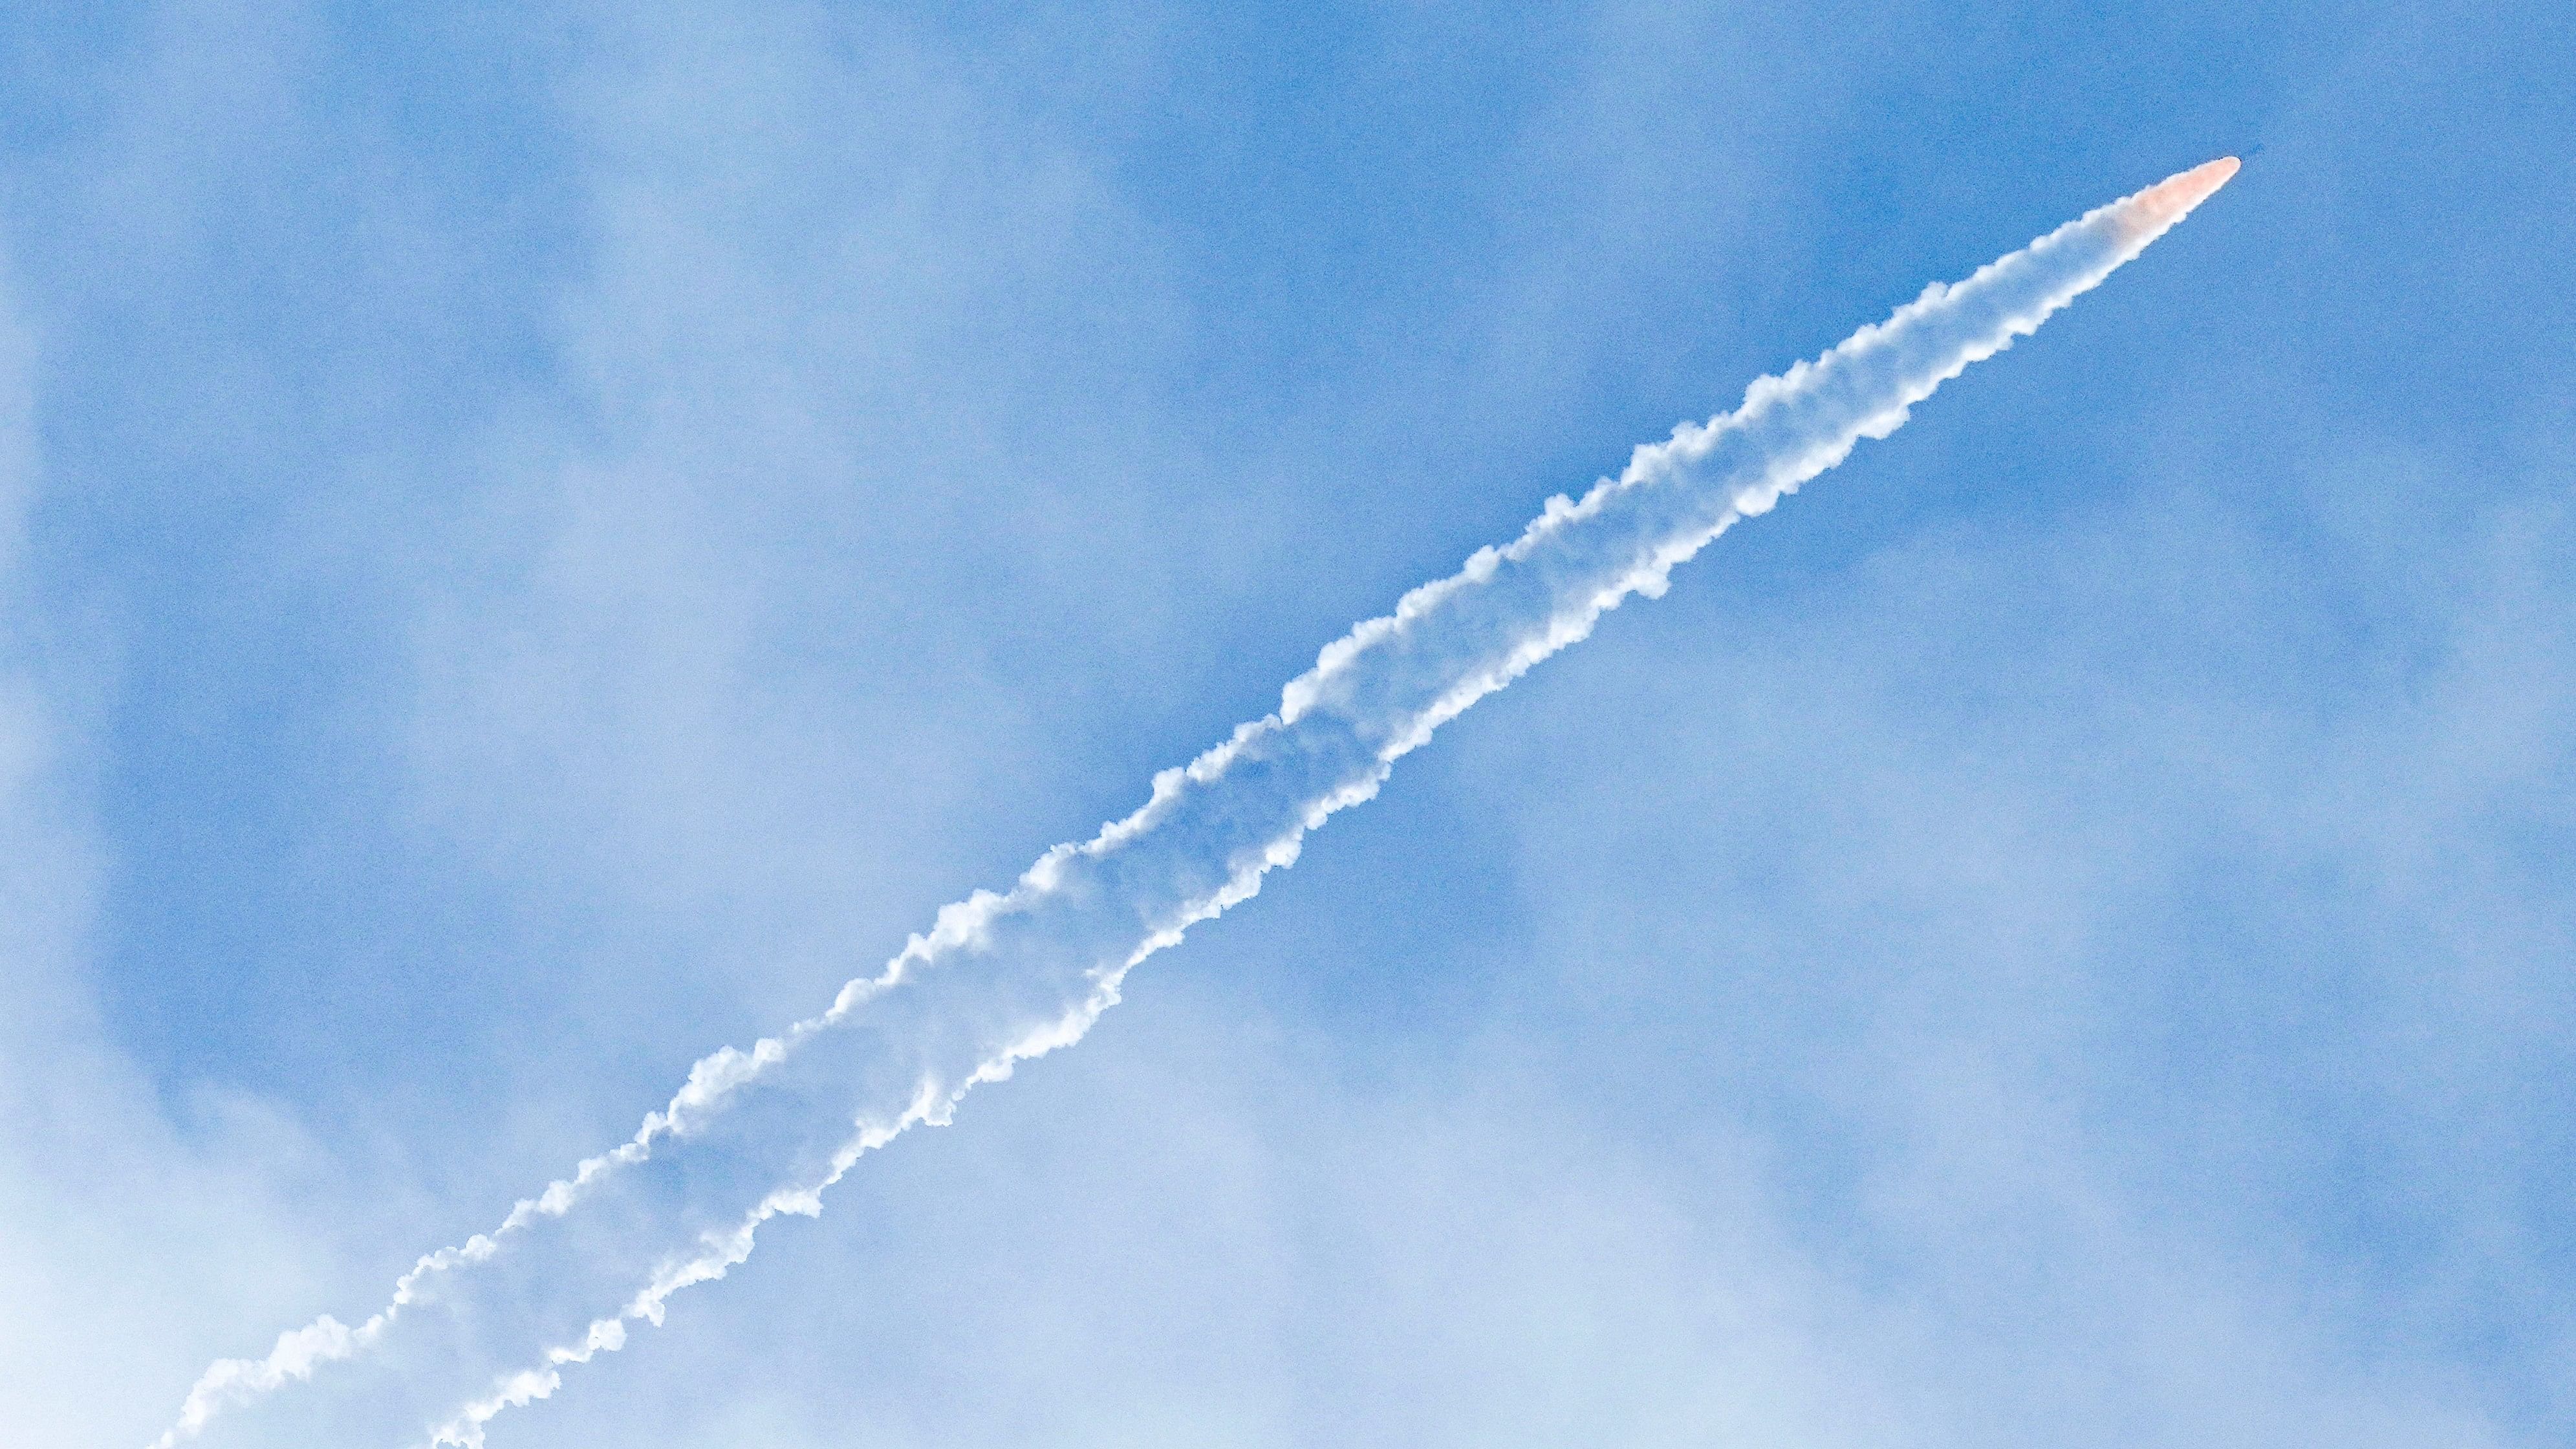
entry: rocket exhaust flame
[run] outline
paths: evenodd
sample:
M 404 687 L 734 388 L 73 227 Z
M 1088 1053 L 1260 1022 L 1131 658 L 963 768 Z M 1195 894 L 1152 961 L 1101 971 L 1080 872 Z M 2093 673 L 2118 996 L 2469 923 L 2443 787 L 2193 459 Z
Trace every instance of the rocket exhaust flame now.
M 769 1218 L 820 1213 L 823 1194 L 864 1155 L 916 1124 L 943 1125 L 973 1086 L 1009 1077 L 1016 1063 L 1076 1042 L 1118 997 L 1131 968 L 1258 890 L 1265 873 L 1295 862 L 1307 830 L 1374 795 L 1394 764 L 1450 719 L 1590 631 L 1630 594 L 1661 595 L 1672 570 L 1740 519 L 1763 513 L 1867 439 L 1887 436 L 1948 378 L 2011 344 L 2141 251 L 2235 174 L 2232 157 L 2187 171 L 2071 222 L 1954 285 L 1941 284 L 1817 358 L 1751 384 L 1739 408 L 1635 451 L 1625 470 L 1575 500 L 1556 496 L 1515 541 L 1478 551 L 1457 574 L 1412 590 L 1390 615 L 1360 624 L 1284 689 L 1279 710 L 1154 782 L 1149 801 L 1090 840 L 1049 850 L 1005 893 L 982 892 L 946 908 L 878 974 L 848 982 L 827 1010 L 743 1051 L 729 1048 L 701 1060 L 678 1093 L 626 1142 L 518 1204 L 495 1230 L 421 1259 L 383 1308 L 354 1328 L 327 1317 L 282 1336 L 267 1358 L 213 1364 L 154 1449 L 200 1437 L 238 1445 L 480 1446 L 494 1416 L 554 1392 L 565 1367 L 623 1347 L 635 1321 L 661 1322 L 668 1296 L 743 1263 Z
M 2228 155 L 2175 175 L 2117 204 L 2122 210 L 2123 224 L 2144 241 L 2150 241 L 2181 220 L 2234 177 L 2242 165 L 2237 158 Z

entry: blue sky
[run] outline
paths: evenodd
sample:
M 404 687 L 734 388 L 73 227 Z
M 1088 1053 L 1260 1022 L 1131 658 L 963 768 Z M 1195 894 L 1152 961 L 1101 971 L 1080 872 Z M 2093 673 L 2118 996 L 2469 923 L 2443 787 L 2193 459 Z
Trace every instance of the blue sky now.
M 1137 805 L 1149 778 L 1267 710 L 1321 644 L 1744 386 L 2087 208 L 2214 155 L 2263 148 L 2232 187 L 2092 296 L 1442 735 L 1252 902 L 1146 966 L 1093 1036 L 883 1153 L 735 1275 L 495 1434 L 494 1445 L 2565 1443 L 2576 1423 L 2576 513 L 2576 320 L 2564 257 L 2576 220 L 2575 21 L 2558 5 L 1978 6 L 1210 7 L 469 6 L 389 19 L 377 7 L 169 3 L 29 8 L 0 41 L 0 1362 L 0 1440 L 48 1447 L 148 1440 L 204 1365 L 321 1313 L 363 1314 L 416 1254 L 474 1231 L 658 1104 L 698 1055 L 813 1011 L 951 901 Z

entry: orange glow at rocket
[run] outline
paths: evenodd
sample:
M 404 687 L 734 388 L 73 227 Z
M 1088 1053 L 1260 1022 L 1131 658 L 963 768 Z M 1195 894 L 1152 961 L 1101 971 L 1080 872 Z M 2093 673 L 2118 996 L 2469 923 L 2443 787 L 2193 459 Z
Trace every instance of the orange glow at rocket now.
M 2170 228 L 2234 177 L 2240 168 L 2238 157 L 2226 156 L 2185 171 L 2130 196 L 2120 203 L 2115 220 L 2130 239 L 2151 238 Z

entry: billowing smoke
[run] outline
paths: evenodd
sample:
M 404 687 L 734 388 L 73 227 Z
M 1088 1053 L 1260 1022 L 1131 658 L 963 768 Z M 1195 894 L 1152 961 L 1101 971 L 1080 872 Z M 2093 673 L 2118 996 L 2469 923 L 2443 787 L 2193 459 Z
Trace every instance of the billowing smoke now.
M 1086 1034 L 1139 962 L 1258 890 L 1264 874 L 1296 860 L 1306 831 L 1374 795 L 1397 759 L 1425 743 L 1439 726 L 1589 631 L 1630 594 L 1660 595 L 1673 569 L 1729 527 L 1841 461 L 1860 439 L 1886 436 L 1943 382 L 2008 345 L 2125 263 L 2234 174 L 2232 158 L 2199 167 L 2072 222 L 1952 286 L 1941 285 L 1813 361 L 1753 383 L 1738 409 L 1637 450 L 1625 470 L 1576 501 L 1557 496 L 1514 542 L 1478 551 L 1456 575 L 1425 585 L 1322 651 L 1314 668 L 1286 685 L 1278 711 L 1154 782 L 1150 800 L 1088 841 L 1049 850 L 1009 889 L 949 905 L 879 973 L 847 983 L 827 1010 L 751 1047 L 709 1055 L 634 1137 L 520 1203 L 495 1230 L 421 1259 L 383 1308 L 354 1328 L 327 1317 L 283 1335 L 267 1358 L 213 1364 L 155 1449 L 203 1436 L 229 1444 L 366 1449 L 480 1445 L 494 1416 L 556 1390 L 566 1367 L 622 1347 L 636 1322 L 660 1323 L 669 1295 L 743 1263 L 770 1218 L 820 1213 L 825 1192 L 865 1154 L 917 1124 L 945 1124 L 967 1092 Z

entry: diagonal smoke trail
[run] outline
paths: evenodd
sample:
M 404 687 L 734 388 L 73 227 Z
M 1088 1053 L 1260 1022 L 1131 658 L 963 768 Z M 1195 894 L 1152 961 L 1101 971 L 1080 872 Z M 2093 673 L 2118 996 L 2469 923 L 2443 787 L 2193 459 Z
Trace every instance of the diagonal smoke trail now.
M 1393 765 L 1448 720 L 1575 640 L 1630 594 L 1660 595 L 1672 569 L 1729 527 L 1842 460 L 1861 438 L 1885 437 L 1943 382 L 2008 345 L 2137 254 L 2235 174 L 2231 157 L 2193 169 L 2071 222 L 1953 286 L 1940 285 L 1816 359 L 1751 384 L 1740 408 L 1636 451 L 1627 469 L 1575 501 L 1555 497 L 1515 542 L 1478 551 L 1456 575 L 1421 587 L 1322 651 L 1315 667 L 1286 686 L 1279 711 L 1154 782 L 1150 801 L 1088 842 L 1051 849 L 1006 893 L 982 892 L 949 907 L 878 974 L 847 983 L 828 1010 L 744 1051 L 728 1048 L 698 1062 L 682 1089 L 628 1141 L 518 1204 L 495 1230 L 419 1260 L 383 1309 L 353 1329 L 329 1317 L 284 1335 L 267 1358 L 213 1364 L 154 1449 L 200 1436 L 246 1445 L 480 1446 L 491 1418 L 553 1392 L 564 1367 L 622 1347 L 635 1321 L 660 1322 L 669 1295 L 744 1262 L 769 1218 L 820 1213 L 822 1194 L 862 1156 L 917 1123 L 944 1124 L 966 1092 L 1085 1034 L 1137 963 L 1256 891 L 1265 872 L 1294 862 L 1306 831 L 1375 793 Z

